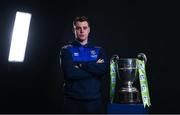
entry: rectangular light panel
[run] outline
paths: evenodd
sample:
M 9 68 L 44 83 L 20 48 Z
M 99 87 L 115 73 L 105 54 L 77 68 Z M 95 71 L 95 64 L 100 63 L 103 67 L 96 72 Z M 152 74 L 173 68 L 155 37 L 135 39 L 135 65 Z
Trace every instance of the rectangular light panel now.
M 31 17 L 31 14 L 30 13 L 20 12 L 16 12 L 16 16 L 15 20 L 14 25 L 12 36 L 10 49 L 8 61 L 11 62 L 23 62 L 24 60 L 27 41 L 29 29 Z

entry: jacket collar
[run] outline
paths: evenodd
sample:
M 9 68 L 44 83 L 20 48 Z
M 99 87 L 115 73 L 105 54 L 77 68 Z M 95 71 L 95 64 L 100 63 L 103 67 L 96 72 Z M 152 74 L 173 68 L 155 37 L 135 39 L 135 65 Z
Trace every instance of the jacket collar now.
M 75 46 L 82 47 L 80 46 L 85 47 L 93 47 L 94 45 L 91 40 L 88 40 L 88 43 L 84 45 L 80 44 L 79 41 L 75 40 L 71 43 L 71 44 Z

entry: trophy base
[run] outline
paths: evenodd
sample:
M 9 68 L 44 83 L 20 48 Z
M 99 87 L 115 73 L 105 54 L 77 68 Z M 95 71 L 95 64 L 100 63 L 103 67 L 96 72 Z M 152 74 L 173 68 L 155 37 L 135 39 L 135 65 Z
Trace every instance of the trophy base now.
M 129 87 L 127 88 L 123 87 L 125 88 L 121 88 L 119 91 L 119 93 L 118 97 L 119 103 L 128 104 L 136 104 L 140 103 L 140 94 L 138 90 L 134 87 L 130 88 Z

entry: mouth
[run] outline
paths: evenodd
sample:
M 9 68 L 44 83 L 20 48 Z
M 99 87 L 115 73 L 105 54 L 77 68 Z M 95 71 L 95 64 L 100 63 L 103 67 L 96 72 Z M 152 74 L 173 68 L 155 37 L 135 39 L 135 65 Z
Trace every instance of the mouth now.
M 86 35 L 79 35 L 79 37 L 84 37 Z

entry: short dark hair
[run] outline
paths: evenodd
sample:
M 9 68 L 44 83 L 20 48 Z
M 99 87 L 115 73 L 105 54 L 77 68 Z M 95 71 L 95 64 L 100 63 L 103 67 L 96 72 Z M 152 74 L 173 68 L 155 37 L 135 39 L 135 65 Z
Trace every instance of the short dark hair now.
M 73 23 L 73 27 L 74 26 L 77 24 L 75 23 L 79 21 L 80 22 L 86 21 L 87 22 L 89 27 L 90 27 L 90 23 L 89 19 L 85 16 L 78 16 L 74 19 Z

